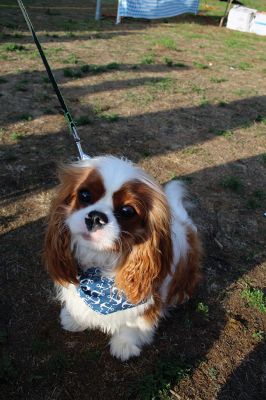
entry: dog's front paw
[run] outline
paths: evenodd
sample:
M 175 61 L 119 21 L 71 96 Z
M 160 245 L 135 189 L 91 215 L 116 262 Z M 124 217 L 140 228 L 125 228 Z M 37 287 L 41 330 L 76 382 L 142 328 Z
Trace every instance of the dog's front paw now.
M 73 332 L 79 332 L 85 330 L 86 328 L 82 327 L 84 326 L 79 325 L 66 308 L 66 307 L 61 308 L 60 317 L 61 324 L 64 330 L 70 331 Z
M 132 357 L 140 355 L 141 349 L 133 343 L 129 341 L 125 340 L 127 339 L 118 335 L 120 334 L 116 334 L 111 338 L 110 343 L 110 351 L 113 356 L 124 361 L 125 361 Z

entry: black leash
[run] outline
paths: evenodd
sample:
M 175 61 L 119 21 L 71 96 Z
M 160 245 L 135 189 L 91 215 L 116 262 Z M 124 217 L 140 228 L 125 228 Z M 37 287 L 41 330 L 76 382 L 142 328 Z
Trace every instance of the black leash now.
M 91 158 L 85 154 L 82 149 L 79 136 L 77 130 L 76 126 L 72 117 L 66 105 L 55 79 L 48 62 L 39 41 L 37 37 L 32 24 L 25 8 L 21 0 L 17 0 L 25 20 L 31 33 L 40 55 L 47 72 L 49 78 L 55 92 L 62 108 L 70 130 L 73 136 L 75 142 L 77 146 L 79 154 L 79 158 L 82 160 Z

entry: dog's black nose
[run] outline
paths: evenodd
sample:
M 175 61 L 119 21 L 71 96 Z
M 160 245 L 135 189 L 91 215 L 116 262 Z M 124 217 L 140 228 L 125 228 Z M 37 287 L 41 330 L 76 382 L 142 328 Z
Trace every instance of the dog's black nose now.
M 97 211 L 91 211 L 85 219 L 85 223 L 88 230 L 92 232 L 103 228 L 108 222 L 108 217 L 104 213 Z

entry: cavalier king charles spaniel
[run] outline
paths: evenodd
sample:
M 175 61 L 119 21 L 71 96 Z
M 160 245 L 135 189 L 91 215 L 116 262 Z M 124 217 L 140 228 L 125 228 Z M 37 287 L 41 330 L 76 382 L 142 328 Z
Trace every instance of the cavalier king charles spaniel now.
M 65 330 L 76 332 L 91 328 L 98 328 L 111 335 L 110 346 L 111 354 L 123 361 L 140 354 L 142 346 L 151 342 L 160 317 L 164 316 L 168 308 L 183 301 L 191 296 L 200 277 L 199 267 L 201 255 L 201 248 L 196 228 L 188 215 L 184 205 L 184 188 L 181 182 L 171 181 L 163 188 L 139 168 L 128 161 L 110 156 L 103 156 L 81 161 L 62 167 L 60 173 L 60 181 L 55 198 L 52 203 L 45 241 L 45 260 L 49 274 L 55 282 L 57 290 L 57 297 L 62 303 L 60 318 L 62 326 Z

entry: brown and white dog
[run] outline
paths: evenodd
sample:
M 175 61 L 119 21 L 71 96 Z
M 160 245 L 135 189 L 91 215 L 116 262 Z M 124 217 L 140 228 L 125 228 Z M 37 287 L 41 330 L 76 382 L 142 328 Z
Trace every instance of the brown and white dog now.
M 97 328 L 112 335 L 110 342 L 111 354 L 123 361 L 139 355 L 143 345 L 151 342 L 160 317 L 163 316 L 168 307 L 183 302 L 186 298 L 191 296 L 200 277 L 199 267 L 201 255 L 201 248 L 195 227 L 184 206 L 184 189 L 182 183 L 173 180 L 163 188 L 139 168 L 128 161 L 110 156 L 105 156 L 82 161 L 63 167 L 60 174 L 60 184 L 55 198 L 52 203 L 45 243 L 45 259 L 48 270 L 56 285 L 58 298 L 63 304 L 60 317 L 63 328 L 70 331 L 82 331 L 88 328 Z M 110 279 L 118 290 L 126 299 L 131 307 L 107 314 L 99 313 L 88 306 L 77 290 L 80 283 L 79 274 L 91 268 L 97 268 L 103 278 Z

